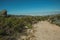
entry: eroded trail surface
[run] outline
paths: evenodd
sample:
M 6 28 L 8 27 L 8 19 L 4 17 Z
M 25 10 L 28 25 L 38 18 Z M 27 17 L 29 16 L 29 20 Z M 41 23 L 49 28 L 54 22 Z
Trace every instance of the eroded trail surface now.
M 36 28 L 36 32 L 33 34 L 37 37 L 33 40 L 37 39 L 35 40 L 60 40 L 60 27 L 57 26 L 46 21 L 42 21 L 36 24 L 34 24 L 34 27 L 36 27 L 35 30 Z

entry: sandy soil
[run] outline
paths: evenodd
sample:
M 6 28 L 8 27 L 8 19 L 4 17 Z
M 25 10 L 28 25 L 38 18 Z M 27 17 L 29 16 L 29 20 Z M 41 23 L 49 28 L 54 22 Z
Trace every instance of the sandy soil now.
M 35 30 L 36 28 L 36 32 L 33 34 L 37 37 L 32 40 L 36 40 L 34 39 L 39 40 L 60 40 L 60 27 L 57 26 L 46 21 L 42 21 L 38 23 L 33 25 L 35 28 L 36 26 Z

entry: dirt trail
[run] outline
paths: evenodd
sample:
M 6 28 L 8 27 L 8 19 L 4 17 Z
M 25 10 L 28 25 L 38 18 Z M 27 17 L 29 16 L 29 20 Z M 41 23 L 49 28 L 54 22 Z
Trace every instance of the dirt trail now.
M 57 26 L 53 24 L 48 23 L 50 22 L 44 21 L 42 21 L 38 23 L 33 25 L 35 28 L 36 26 L 35 30 L 36 28 L 36 32 L 33 34 L 37 37 L 33 39 L 36 40 L 34 39 L 39 40 L 60 40 L 60 27 Z

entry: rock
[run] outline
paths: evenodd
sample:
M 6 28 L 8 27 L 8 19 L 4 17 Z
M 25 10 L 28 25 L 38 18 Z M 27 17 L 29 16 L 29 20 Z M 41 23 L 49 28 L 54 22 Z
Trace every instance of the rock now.
M 2 10 L 0 14 L 0 16 L 7 16 L 7 10 Z
M 21 38 L 22 40 L 26 40 L 26 36 L 21 36 Z

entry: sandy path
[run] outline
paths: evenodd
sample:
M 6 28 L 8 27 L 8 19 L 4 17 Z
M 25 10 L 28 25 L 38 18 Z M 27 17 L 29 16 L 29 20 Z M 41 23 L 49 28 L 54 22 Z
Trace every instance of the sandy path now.
M 60 27 L 57 26 L 53 24 L 48 23 L 50 22 L 44 21 L 42 21 L 36 24 L 34 24 L 34 27 L 36 27 L 36 32 L 33 34 L 37 37 L 33 40 L 37 39 L 35 40 L 60 40 Z

